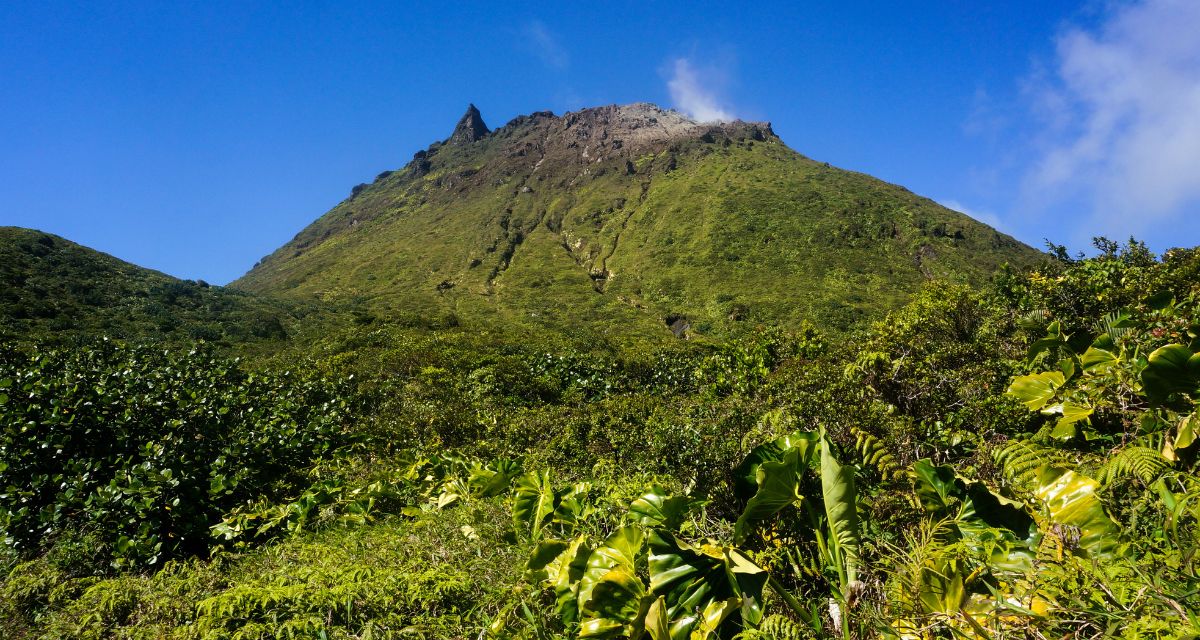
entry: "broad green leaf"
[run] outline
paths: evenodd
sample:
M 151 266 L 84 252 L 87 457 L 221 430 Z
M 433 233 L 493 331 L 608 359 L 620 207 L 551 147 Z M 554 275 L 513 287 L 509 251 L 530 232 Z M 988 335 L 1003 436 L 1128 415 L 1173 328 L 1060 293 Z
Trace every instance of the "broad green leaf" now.
M 1089 418 L 1093 412 L 1093 408 L 1091 407 L 1070 402 L 1063 402 L 1061 405 L 1061 411 L 1062 417 L 1059 421 L 1059 424 L 1073 424 Z
M 554 510 L 552 514 L 551 521 L 567 529 L 573 529 L 588 518 L 591 512 L 591 508 L 587 498 L 592 489 L 591 483 L 585 482 L 580 482 L 568 488 L 555 492 L 554 503 Z
M 1079 546 L 1094 557 L 1106 557 L 1111 555 L 1119 542 L 1120 530 L 1106 513 L 1096 493 L 1100 485 L 1094 480 L 1069 470 L 1047 465 L 1038 469 L 1038 486 L 1033 494 L 1043 502 L 1052 521 L 1059 524 L 1077 527 L 1080 531 Z
M 1166 400 L 1171 394 L 1178 393 L 1194 394 L 1200 386 L 1200 353 L 1194 353 L 1186 345 L 1172 344 L 1157 349 L 1149 356 L 1146 368 L 1140 373 L 1144 391 L 1153 400 L 1161 402 Z
M 599 547 L 594 550 L 588 558 L 585 571 L 580 580 L 579 600 L 586 603 L 591 597 L 592 590 L 602 577 L 614 569 L 623 569 L 633 575 L 636 571 L 636 563 L 643 546 L 643 531 L 638 525 L 627 525 L 612 532 Z
M 721 601 L 715 601 L 708 604 L 698 617 L 691 633 L 691 638 L 698 640 L 707 640 L 711 638 L 719 637 L 719 630 L 722 623 L 731 615 L 738 610 L 740 603 L 739 598 L 734 597 Z
M 687 638 L 702 620 L 695 612 L 706 612 L 713 603 L 737 598 L 741 624 L 751 626 L 757 625 L 762 618 L 762 591 L 768 577 L 767 573 L 735 549 L 711 545 L 695 547 L 677 539 L 669 533 L 652 529 L 647 539 L 650 552 L 649 567 L 651 594 L 664 597 L 671 638 Z
M 859 555 L 859 522 L 857 510 L 857 498 L 853 467 L 841 465 L 832 453 L 828 439 L 821 438 L 821 470 L 822 492 L 827 520 L 831 534 L 830 539 L 836 543 L 835 557 L 843 564 L 846 586 L 857 580 L 857 567 Z
M 541 576 L 545 583 L 554 590 L 556 598 L 556 609 L 565 624 L 570 624 L 577 621 L 579 616 L 579 597 L 580 581 L 586 570 L 591 551 L 587 546 L 585 536 L 580 536 L 567 543 L 552 542 L 544 548 L 541 544 L 536 549 L 528 565 L 531 576 Z M 544 559 L 552 553 L 554 548 L 562 548 L 561 552 L 548 561 Z
M 1182 419 L 1177 428 L 1173 444 L 1173 449 L 1177 451 L 1189 448 L 1196 441 L 1197 433 L 1200 428 L 1200 413 L 1195 413 Z
M 1108 368 L 1118 363 L 1119 359 L 1117 355 L 1106 349 L 1099 348 L 1093 345 L 1087 349 L 1080 359 L 1082 367 L 1086 371 L 1100 371 Z
M 544 470 L 540 475 L 533 472 L 521 476 L 517 482 L 513 496 L 513 510 L 514 524 L 519 535 L 527 533 L 532 540 L 538 538 L 546 521 L 554 511 L 555 495 L 550 482 L 550 470 Z
M 1066 337 L 1062 334 L 1060 322 L 1054 321 L 1048 327 L 1046 336 L 1032 343 L 1027 352 L 1027 356 L 1028 360 L 1033 361 L 1037 356 L 1046 351 L 1057 348 L 1068 348 Z
M 995 493 L 980 481 L 968 481 L 964 501 L 970 513 L 977 517 L 989 527 L 1011 531 L 1016 539 L 1029 539 L 1036 531 L 1035 522 L 1027 511 L 1028 507 L 1024 503 L 1006 498 Z
M 670 496 L 665 489 L 658 485 L 654 485 L 644 494 L 632 502 L 629 509 L 629 519 L 636 523 L 646 526 L 655 527 L 664 527 L 671 530 L 676 530 L 685 519 L 692 505 L 692 501 L 686 496 Z
M 552 562 L 560 556 L 571 544 L 561 540 L 543 540 L 536 545 L 533 553 L 527 562 L 526 569 L 531 580 L 548 580 L 548 575 L 545 569 Z
M 802 475 L 808 465 L 801 467 L 800 451 L 793 448 L 786 451 L 782 459 L 777 461 L 767 460 L 758 465 L 756 475 L 757 491 L 747 504 L 735 525 L 735 542 L 741 543 L 755 523 L 770 517 L 803 498 L 799 491 Z
M 920 588 L 917 596 L 926 612 L 952 615 L 956 614 L 965 602 L 967 597 L 963 581 L 963 572 L 957 561 L 950 559 L 930 560 L 919 572 Z
M 499 460 L 486 467 L 474 463 L 469 473 L 468 485 L 475 496 L 480 497 L 490 497 L 500 495 L 509 489 L 514 478 L 519 475 L 521 470 L 519 463 L 509 460 Z
M 643 633 L 643 619 L 650 604 L 644 585 L 630 570 L 620 567 L 606 572 L 595 584 L 588 599 L 583 603 L 579 638 L 637 638 Z
M 959 491 L 955 481 L 956 475 L 952 467 L 948 465 L 935 465 L 928 459 L 919 460 L 913 464 L 913 473 L 914 489 L 919 501 L 926 510 L 940 517 L 948 513 L 956 506 L 960 499 L 958 495 Z
M 1074 438 L 1077 434 L 1077 423 L 1086 420 L 1092 415 L 1093 411 L 1091 407 L 1070 402 L 1065 402 L 1058 404 L 1052 405 L 1042 409 L 1042 414 L 1060 414 L 1061 416 L 1056 423 L 1055 427 L 1051 433 L 1052 437 L 1062 440 L 1068 440 Z
M 645 629 L 653 640 L 686 640 L 673 638 L 670 633 L 670 622 L 667 613 L 667 608 L 665 596 L 658 596 L 651 604 L 645 617 Z
M 795 432 L 759 446 L 752 450 L 734 472 L 735 482 L 735 493 L 738 499 L 744 501 L 750 500 L 758 490 L 757 473 L 758 467 L 764 462 L 781 460 L 786 452 L 792 450 L 798 451 L 798 458 L 804 467 L 812 466 L 817 450 L 818 433 L 813 432 Z
M 1070 379 L 1075 375 L 1076 369 L 1075 361 L 1071 358 L 1065 358 L 1059 361 L 1058 368 L 1064 375 L 1065 379 Z
M 438 509 L 442 509 L 460 500 L 462 498 L 459 494 L 447 491 L 440 494 L 437 500 L 437 505 Z
M 1012 396 L 1023 403 L 1031 410 L 1035 411 L 1041 409 L 1054 397 L 1055 391 L 1065 383 L 1065 376 L 1060 371 L 1048 371 L 1014 378 L 1006 394 Z

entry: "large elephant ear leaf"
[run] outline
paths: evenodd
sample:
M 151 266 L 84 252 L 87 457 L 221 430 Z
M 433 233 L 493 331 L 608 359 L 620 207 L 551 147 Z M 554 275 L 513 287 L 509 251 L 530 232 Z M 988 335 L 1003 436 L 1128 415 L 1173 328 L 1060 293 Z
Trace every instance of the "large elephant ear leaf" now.
M 647 538 L 650 551 L 649 568 L 652 595 L 661 596 L 666 609 L 665 616 L 669 623 L 669 635 L 672 639 L 686 638 L 701 625 L 705 612 L 714 613 L 713 604 L 736 599 L 734 610 L 738 613 L 738 621 L 743 627 L 756 625 L 762 618 L 762 591 L 767 581 L 768 573 L 735 550 L 709 545 L 697 548 L 678 540 L 668 533 L 653 529 Z M 661 615 L 652 607 L 651 614 Z
M 745 509 L 736 522 L 734 533 L 736 543 L 741 543 L 752 528 L 755 523 L 770 517 L 789 506 L 803 499 L 799 489 L 802 475 L 808 465 L 801 467 L 799 450 L 793 448 L 785 452 L 783 458 L 777 461 L 767 460 L 758 465 L 756 473 L 757 490 L 747 503 Z
M 579 638 L 639 638 L 644 632 L 644 618 L 651 603 L 646 594 L 644 583 L 624 567 L 610 570 L 597 580 L 583 608 L 579 634 Z
M 593 488 L 590 482 L 580 482 L 570 487 L 554 492 L 554 506 L 550 521 L 565 530 L 572 530 L 577 528 L 579 524 L 587 520 L 591 513 L 592 508 L 588 498 Z
M 934 465 L 929 459 L 922 459 L 914 463 L 912 474 L 914 489 L 918 499 L 927 512 L 937 515 L 943 516 L 951 512 L 960 499 L 958 487 L 956 481 L 956 474 L 952 466 L 946 465 Z
M 591 551 L 587 546 L 585 536 L 580 536 L 568 542 L 560 541 L 548 541 L 540 543 L 535 550 L 527 566 L 530 578 L 539 578 L 554 591 L 556 598 L 556 610 L 565 624 L 572 624 L 579 619 L 579 596 L 580 582 L 586 570 Z
M 614 531 L 588 557 L 584 573 L 580 580 L 579 599 L 585 603 L 592 597 L 592 591 L 604 575 L 615 569 L 622 569 L 632 575 L 636 573 L 636 564 L 643 547 L 643 536 L 642 529 L 635 525 L 628 525 Z
M 1176 452 L 1190 448 L 1197 440 L 1198 432 L 1200 432 L 1200 412 L 1196 412 L 1182 419 L 1179 423 L 1176 429 L 1173 442 L 1171 444 L 1173 452 Z
M 545 470 L 540 474 L 530 472 L 520 477 L 516 483 L 513 499 L 513 510 L 514 524 L 518 535 L 527 533 L 531 539 L 539 539 L 542 528 L 555 509 L 555 495 L 551 483 L 549 470 Z
M 1057 389 L 1065 384 L 1065 377 L 1061 371 L 1047 371 L 1014 378 L 1006 394 L 1015 398 L 1026 405 L 1030 410 L 1035 411 L 1039 410 L 1046 406 L 1054 396 Z
M 549 579 L 546 567 L 560 556 L 568 547 L 570 543 L 560 540 L 544 540 L 537 544 L 526 566 L 527 577 L 530 581 L 537 582 Z
M 925 509 L 937 517 L 956 515 L 960 529 L 964 520 L 978 520 L 987 526 L 1008 529 L 1022 539 L 1029 536 L 1034 522 L 1025 511 L 1022 503 L 999 496 L 990 490 L 984 483 L 961 476 L 949 465 L 934 465 L 927 459 L 913 463 L 914 490 Z
M 650 605 L 645 618 L 645 629 L 652 640 L 687 640 L 672 638 L 670 631 L 670 622 L 667 613 L 667 608 L 665 596 L 658 596 Z
M 1173 344 L 1159 348 L 1150 354 L 1147 365 L 1141 374 L 1143 389 L 1151 399 L 1160 402 L 1167 400 L 1172 394 L 1179 393 L 1194 394 L 1200 387 L 1200 353 L 1194 353 L 1185 345 Z
M 691 638 L 698 640 L 707 640 L 720 637 L 720 629 L 725 620 L 738 610 L 739 604 L 739 598 L 733 597 L 723 601 L 714 601 L 707 604 L 702 612 L 695 618 L 695 622 L 692 626 Z
M 1078 546 L 1093 557 L 1110 557 L 1119 543 L 1120 529 L 1106 513 L 1100 500 L 1096 494 L 1100 484 L 1090 478 L 1062 468 L 1047 465 L 1038 469 L 1035 496 L 1042 501 L 1053 523 L 1079 528 Z
M 975 481 L 967 484 L 965 500 L 968 504 L 971 512 L 990 527 L 1010 530 L 1017 539 L 1028 539 L 1034 534 L 1036 528 L 1033 519 L 1026 511 L 1027 506 L 1021 502 L 1009 499 L 995 493 L 982 482 Z
M 822 492 L 827 519 L 832 541 L 836 542 L 835 555 L 845 571 L 846 585 L 857 580 L 857 568 L 859 556 L 859 521 L 857 509 L 857 494 L 855 484 L 853 467 L 841 465 L 833 454 L 828 439 L 821 438 L 821 468 Z
M 727 548 L 724 550 L 726 571 L 731 583 L 735 585 L 734 593 L 740 597 L 741 619 L 743 626 L 756 627 L 763 619 L 763 590 L 769 579 L 769 575 L 767 571 L 760 567 L 736 549 Z
M 990 552 L 992 566 L 1017 571 L 1032 568 L 1032 557 L 1029 552 L 1027 541 L 1035 530 L 1033 519 L 1024 511 L 1024 505 L 993 493 L 984 483 L 962 477 L 949 465 L 934 465 L 928 460 L 921 460 L 913 464 L 914 490 L 925 509 L 935 518 L 952 518 L 952 525 L 966 543 L 977 550 Z
M 521 467 L 519 462 L 506 459 L 500 459 L 485 467 L 477 463 L 471 466 L 469 473 L 468 485 L 475 497 L 490 497 L 500 495 L 509 489 L 514 478 L 520 475 Z
M 758 446 L 752 450 L 734 472 L 736 497 L 743 502 L 750 500 L 758 490 L 757 473 L 759 466 L 765 462 L 782 460 L 787 451 L 797 450 L 800 461 L 806 466 L 811 466 L 817 449 L 818 434 L 814 432 L 796 432 Z
M 671 496 L 665 489 L 658 485 L 653 485 L 646 493 L 632 502 L 629 509 L 629 519 L 638 524 L 651 527 L 664 527 L 671 530 L 677 530 L 686 518 L 694 503 L 688 496 Z

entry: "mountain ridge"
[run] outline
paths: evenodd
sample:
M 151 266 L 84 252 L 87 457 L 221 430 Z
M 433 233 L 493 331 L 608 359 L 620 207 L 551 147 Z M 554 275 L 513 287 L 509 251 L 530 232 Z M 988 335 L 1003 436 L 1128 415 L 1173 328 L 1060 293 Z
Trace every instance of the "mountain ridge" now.
M 454 316 L 473 324 L 552 329 L 579 323 L 605 336 L 631 333 L 661 337 L 675 318 L 689 318 L 691 334 L 727 333 L 746 320 L 794 326 L 805 317 L 829 329 L 844 330 L 878 311 L 894 308 L 925 279 L 937 277 L 980 283 L 1002 263 L 1033 264 L 1042 254 L 993 229 L 898 186 L 812 160 L 788 148 L 766 122 L 702 123 L 645 102 L 583 109 L 558 116 L 546 111 L 523 115 L 488 133 L 478 110 L 471 105 L 449 138 L 418 151 L 402 169 L 383 172 L 230 285 L 255 292 L 331 300 L 353 300 L 386 315 L 402 311 Z M 773 270 L 793 286 L 776 288 L 754 271 Z
M 61 237 L 33 229 L 0 226 L 0 338 L 69 340 L 103 336 L 130 340 L 157 339 L 180 342 L 200 340 L 222 343 L 281 343 L 289 339 L 289 330 L 311 311 L 291 301 L 283 303 L 197 280 L 184 280 L 128 262 Z

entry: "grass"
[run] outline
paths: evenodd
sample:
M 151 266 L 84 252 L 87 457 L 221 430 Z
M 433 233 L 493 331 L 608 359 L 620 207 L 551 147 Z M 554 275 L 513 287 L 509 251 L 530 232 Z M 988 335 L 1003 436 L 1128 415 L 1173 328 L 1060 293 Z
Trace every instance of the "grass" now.
M 360 638 L 473 638 L 510 598 L 521 581 L 521 569 L 528 548 L 501 542 L 510 525 L 508 508 L 494 501 L 476 501 L 456 509 L 428 512 L 416 519 L 393 517 L 369 526 L 337 528 L 288 539 L 243 555 L 224 553 L 213 559 L 172 563 L 154 575 L 125 575 L 107 578 L 70 578 L 48 557 L 18 566 L 9 577 L 0 596 L 0 617 L 8 621 L 9 638 L 153 638 L 192 639 L 212 638 L 261 639 L 291 637 L 343 639 Z

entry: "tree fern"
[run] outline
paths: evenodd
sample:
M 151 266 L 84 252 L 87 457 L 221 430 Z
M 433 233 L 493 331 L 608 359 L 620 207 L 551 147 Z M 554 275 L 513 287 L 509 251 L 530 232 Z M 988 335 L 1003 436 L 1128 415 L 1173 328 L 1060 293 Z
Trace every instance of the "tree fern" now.
M 1171 463 L 1156 450 L 1148 447 L 1140 446 L 1130 446 L 1114 452 L 1098 470 L 1096 476 L 1101 484 L 1109 484 L 1128 477 L 1136 477 L 1146 484 L 1151 483 L 1171 467 Z
M 871 434 L 852 426 L 851 431 L 855 437 L 855 450 L 864 466 L 874 467 L 885 479 L 896 480 L 904 476 L 904 472 L 883 441 Z
M 1046 464 L 1069 467 L 1074 467 L 1073 462 L 1064 451 L 1036 443 L 1028 439 L 1013 439 L 992 451 L 993 460 L 1001 468 L 1005 478 L 1011 484 L 1024 489 L 1035 485 L 1037 469 Z
M 1041 331 L 1045 325 L 1050 316 L 1049 310 L 1043 308 L 1031 310 L 1018 316 L 1016 321 L 1019 326 L 1027 330 L 1034 331 Z
M 805 640 L 816 637 L 814 631 L 800 623 L 778 614 L 772 614 L 764 619 L 758 629 L 748 630 L 738 636 L 739 640 Z
M 1131 326 L 1129 312 L 1124 310 L 1110 312 L 1104 316 L 1095 323 L 1094 328 L 1097 334 L 1107 334 L 1114 340 L 1119 340 L 1134 331 Z

